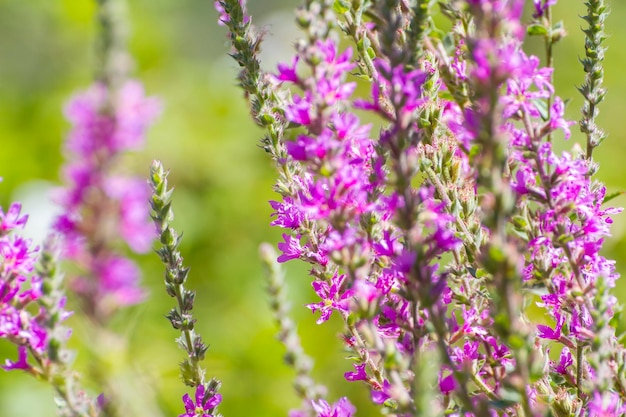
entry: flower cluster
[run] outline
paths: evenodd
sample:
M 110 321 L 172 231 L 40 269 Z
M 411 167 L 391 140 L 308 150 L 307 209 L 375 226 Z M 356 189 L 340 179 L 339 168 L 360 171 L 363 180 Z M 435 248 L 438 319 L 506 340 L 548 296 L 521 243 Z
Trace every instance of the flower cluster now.
M 13 203 L 5 214 L 0 208 L 0 264 L 1 314 L 0 337 L 7 339 L 18 346 L 18 361 L 7 361 L 3 368 L 7 370 L 16 369 L 31 370 L 32 364 L 28 362 L 29 352 L 40 356 L 46 353 L 49 340 L 49 336 L 42 319 L 45 312 L 41 311 L 37 314 L 30 313 L 29 306 L 36 305 L 38 300 L 42 297 L 42 282 L 41 278 L 33 274 L 39 248 L 33 246 L 30 240 L 24 238 L 19 235 L 19 230 L 23 228 L 29 216 L 21 214 L 21 204 Z
M 280 64 L 276 74 L 264 75 L 254 64 L 260 38 L 255 38 L 244 6 L 233 1 L 219 1 L 220 21 L 231 29 L 235 57 L 243 68 L 240 78 L 252 101 L 252 117 L 269 131 L 263 145 L 276 161 L 280 175 L 275 189 L 283 198 L 269 202 L 274 210 L 271 224 L 286 229 L 277 262 L 297 259 L 311 264 L 312 287 L 321 300 L 307 305 L 323 324 L 335 312 L 345 321 L 345 341 L 357 362 L 344 378 L 368 385 L 372 400 L 397 415 L 493 415 L 495 402 L 505 415 L 601 415 L 623 409 L 623 386 L 619 371 L 625 358 L 610 321 L 618 306 L 610 291 L 618 276 L 613 262 L 599 254 L 604 239 L 610 235 L 611 216 L 622 210 L 605 206 L 606 187 L 593 178 L 595 167 L 589 153 L 555 153 L 552 140 L 561 133 L 568 140 L 573 122 L 564 118 L 565 105 L 552 84 L 552 46 L 565 34 L 560 25 L 551 26 L 551 8 L 557 1 L 534 1 L 535 14 L 527 24 L 523 20 L 524 0 L 470 0 L 439 5 L 454 27 L 445 41 L 429 35 L 435 24 L 428 20 L 428 6 L 412 8 L 403 3 L 338 2 L 309 1 L 298 11 L 298 23 L 307 35 L 296 44 L 297 53 L 290 64 Z M 544 36 L 549 66 L 541 66 L 540 59 L 522 51 L 525 33 Z M 587 134 L 596 110 L 588 110 L 604 95 L 596 78 L 580 91 L 588 99 L 583 130 Z M 438 357 L 440 371 L 428 381 L 419 381 L 421 357 Z M 343 413 L 314 398 L 305 398 L 316 416 Z M 544 308 L 547 315 L 532 325 L 527 317 L 529 300 Z M 356 97 L 356 74 L 371 85 L 371 99 Z M 358 118 L 357 109 L 383 125 L 378 135 Z M 332 22 L 356 45 L 341 51 Z M 417 388 L 438 383 L 439 395 L 435 403 Z M 587 31 L 596 46 L 604 39 L 600 28 Z M 607 10 L 592 2 L 590 17 Z M 598 146 L 598 132 L 588 146 Z M 271 111 L 258 103 L 271 103 Z
M 123 241 L 134 251 L 142 253 L 151 249 L 154 233 L 150 222 L 148 200 L 150 191 L 144 180 L 127 176 L 117 170 L 118 160 L 124 152 L 140 149 L 143 145 L 145 132 L 159 112 L 159 103 L 153 98 L 145 98 L 142 86 L 137 82 L 128 81 L 116 94 L 103 84 L 96 84 L 85 92 L 77 95 L 67 104 L 66 115 L 74 127 L 68 136 L 65 148 L 70 160 L 62 171 L 68 185 L 55 196 L 64 210 L 55 223 L 55 229 L 64 236 L 64 257 L 73 260 L 82 268 L 84 275 L 74 280 L 71 287 L 83 298 L 85 310 L 92 316 L 102 321 L 120 306 L 135 304 L 144 298 L 143 290 L 139 286 L 140 271 L 134 263 L 114 247 Z
M 278 171 L 270 223 L 283 231 L 277 253 L 267 244 L 259 251 L 268 273 L 268 293 L 287 361 L 296 373 L 294 387 L 303 405 L 288 414 L 293 417 L 353 417 L 357 408 L 345 397 L 329 402 L 327 389 L 312 379 L 312 361 L 304 352 L 288 307 L 281 264 L 295 260 L 308 263 L 315 300 L 307 305 L 320 325 L 332 319 L 344 322 L 342 340 L 352 362 L 342 373 L 345 380 L 365 386 L 374 405 L 392 416 L 558 416 L 596 417 L 626 415 L 626 350 L 616 335 L 615 320 L 620 307 L 612 291 L 619 277 L 614 261 L 603 256 L 602 247 L 621 208 L 608 206 L 611 196 L 597 178 L 593 152 L 607 136 L 596 124 L 597 107 L 603 100 L 604 23 L 608 10 L 603 0 L 588 0 L 586 20 L 582 117 L 578 123 L 587 147 L 559 153 L 557 141 L 570 139 L 575 122 L 565 119 L 566 103 L 553 84 L 553 48 L 565 34 L 562 23 L 552 24 L 552 8 L 558 0 L 533 0 L 531 16 L 524 16 L 525 0 L 456 0 L 437 4 L 451 28 L 444 36 L 430 1 L 305 0 L 296 17 L 304 36 L 295 43 L 295 56 L 272 73 L 262 72 L 258 55 L 263 37 L 255 30 L 244 0 L 217 0 L 218 24 L 227 29 L 253 119 L 268 131 L 261 144 L 272 157 Z M 161 245 L 156 251 L 165 267 L 165 291 L 176 303 L 165 318 L 179 334 L 177 342 L 186 355 L 179 365 L 181 380 L 194 392 L 183 395 L 180 417 L 219 417 L 221 382 L 207 376 L 202 364 L 209 348 L 197 331 L 193 310 L 197 294 L 186 287 L 189 272 L 179 248 L 182 237 L 172 228 L 173 212 L 166 171 L 156 160 L 151 167 L 149 185 L 120 171 L 122 154 L 142 148 L 145 132 L 159 112 L 159 102 L 145 96 L 140 83 L 126 80 L 127 64 L 123 23 L 113 2 L 100 1 L 102 65 L 98 83 L 72 99 L 65 112 L 73 125 L 65 146 L 69 161 L 63 172 L 68 185 L 55 196 L 64 210 L 53 226 L 62 236 L 63 256 L 77 263 L 81 275 L 70 281 L 99 341 L 108 334 L 105 326 L 117 308 L 143 300 L 138 267 L 123 254 L 123 245 L 138 253 L 150 250 L 155 232 Z M 52 237 L 39 249 L 18 234 L 28 220 L 16 202 L 5 212 L 0 208 L 0 336 L 17 347 L 17 359 L 4 362 L 3 370 L 22 370 L 49 382 L 55 390 L 61 415 L 76 417 L 116 416 L 129 413 L 112 377 L 98 379 L 105 393 L 94 402 L 77 385 L 64 344 L 70 332 L 60 324 L 68 317 Z M 530 56 L 523 48 L 526 35 L 543 37 L 546 57 Z
M 49 236 L 42 248 L 33 246 L 30 240 L 20 236 L 20 232 L 25 226 L 28 216 L 21 214 L 21 203 L 13 203 L 6 213 L 0 208 L 0 338 L 7 340 L 17 347 L 17 360 L 6 360 L 2 368 L 6 371 L 21 370 L 50 383 L 54 390 L 60 413 L 80 417 L 97 417 L 99 407 L 76 383 L 75 375 L 68 368 L 69 354 L 64 345 L 72 332 L 62 324 L 73 313 L 65 309 L 66 298 L 60 284 L 62 277 L 55 271 L 58 260 L 55 247 L 55 239 Z

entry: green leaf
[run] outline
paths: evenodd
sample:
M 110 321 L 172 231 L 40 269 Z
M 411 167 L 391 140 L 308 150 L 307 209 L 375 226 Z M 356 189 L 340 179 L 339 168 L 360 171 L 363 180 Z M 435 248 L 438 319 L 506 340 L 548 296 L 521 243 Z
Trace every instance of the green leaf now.
M 513 225 L 519 230 L 525 230 L 528 226 L 528 222 L 525 217 L 518 215 L 517 215 L 512 218 Z
M 411 186 L 416 189 L 422 186 L 427 177 L 426 174 L 420 171 L 421 172 L 418 172 L 412 177 L 411 182 Z
M 350 10 L 348 9 L 350 8 L 345 5 L 345 0 L 335 0 L 334 4 L 333 5 L 333 10 L 337 13 L 341 14 L 345 13 Z
M 545 36 L 548 32 L 545 26 L 538 24 L 532 24 L 527 27 L 527 34 L 530 36 Z
M 547 104 L 545 100 L 541 99 L 532 99 L 531 101 L 536 108 L 539 112 L 542 118 L 542 120 L 546 121 L 549 120 L 549 113 Z
M 626 192 L 624 191 L 618 191 L 605 195 L 605 196 L 602 202 L 602 204 L 604 204 L 615 198 L 620 196 L 626 194 Z
M 489 276 L 489 275 L 486 271 L 482 269 L 478 269 L 476 272 L 476 278 L 484 278 Z

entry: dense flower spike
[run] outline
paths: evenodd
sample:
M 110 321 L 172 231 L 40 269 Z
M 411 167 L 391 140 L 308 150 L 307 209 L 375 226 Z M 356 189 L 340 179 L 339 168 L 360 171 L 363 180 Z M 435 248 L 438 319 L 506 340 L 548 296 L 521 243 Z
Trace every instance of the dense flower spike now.
M 129 81 L 115 94 L 103 84 L 96 84 L 85 92 L 77 95 L 70 101 L 65 112 L 73 127 L 65 145 L 70 160 L 63 170 L 68 186 L 57 194 L 56 199 L 65 211 L 56 221 L 55 227 L 64 237 L 64 256 L 78 263 L 85 274 L 73 280 L 73 289 L 82 296 L 87 313 L 100 320 L 105 320 L 120 306 L 138 303 L 145 297 L 139 285 L 140 273 L 134 263 L 122 255 L 116 247 L 120 242 L 119 236 L 133 251 L 142 253 L 149 250 L 153 239 L 152 226 L 149 220 L 149 207 L 146 203 L 150 191 L 143 180 L 124 176 L 116 172 L 116 161 L 124 152 L 140 149 L 145 141 L 145 132 L 159 112 L 159 103 L 153 98 L 146 98 L 139 82 Z
M 30 241 L 20 236 L 29 216 L 21 214 L 21 203 L 12 203 L 6 214 L 0 207 L 0 338 L 7 340 L 17 347 L 16 360 L 6 359 L 2 368 L 6 371 L 21 370 L 49 383 L 54 388 L 60 412 L 77 417 L 96 417 L 99 411 L 97 405 L 78 389 L 74 374 L 69 368 L 65 344 L 71 332 L 61 324 L 73 313 L 65 310 L 66 298 L 60 286 L 61 277 L 57 271 L 58 256 L 54 239 L 50 238 L 45 242 L 43 248 L 34 247 Z
M 13 203 L 5 214 L 0 208 L 1 232 L 0 230 L 0 337 L 8 340 L 18 346 L 18 361 L 7 360 L 3 367 L 5 370 L 18 369 L 30 371 L 33 365 L 28 361 L 28 352 L 41 356 L 46 353 L 50 336 L 42 320 L 46 311 L 42 311 L 38 317 L 31 312 L 32 308 L 43 295 L 41 278 L 33 274 L 39 248 L 33 246 L 30 241 L 19 236 L 20 231 L 27 222 L 28 216 L 21 214 L 21 203 Z
M 573 122 L 565 119 L 565 104 L 553 87 L 552 47 L 565 34 L 561 24 L 552 25 L 552 0 L 534 2 L 534 16 L 525 23 L 523 0 L 474 0 L 440 3 L 443 14 L 452 20 L 452 32 L 444 39 L 427 36 L 433 28 L 428 2 L 353 2 L 305 1 L 297 19 L 306 36 L 296 43 L 296 56 L 273 75 L 261 74 L 256 59 L 260 38 L 245 37 L 255 32 L 242 4 L 232 0 L 219 2 L 220 21 L 227 24 L 246 91 L 252 95 L 253 117 L 269 130 L 263 147 L 274 157 L 280 172 L 276 188 L 283 198 L 270 203 L 274 211 L 272 225 L 285 228 L 278 263 L 297 259 L 310 263 L 313 289 L 321 300 L 307 305 L 323 324 L 334 313 L 345 321 L 345 341 L 357 362 L 344 378 L 368 385 L 373 401 L 396 415 L 601 415 L 621 410 L 623 387 L 618 371 L 625 358 L 609 321 L 618 307 L 609 292 L 618 277 L 613 262 L 599 254 L 615 214 L 622 210 L 604 206 L 606 188 L 590 178 L 596 169 L 587 157 L 552 150 L 558 130 L 568 140 Z M 588 103 L 584 125 L 593 126 L 594 107 L 603 96 L 596 70 L 603 57 L 588 50 L 584 69 L 595 77 L 583 93 Z M 599 49 L 606 9 L 600 2 L 589 2 L 588 46 Z M 525 34 L 544 36 L 547 66 L 521 49 Z M 525 317 L 531 297 L 546 311 L 546 319 L 530 324 Z M 383 124 L 379 135 L 361 123 L 354 109 L 367 111 Z M 355 97 L 354 74 L 371 84 L 371 98 Z M 354 42 L 354 48 L 339 49 L 333 22 Z M 438 367 L 430 376 L 421 372 L 425 359 L 438 355 Z M 317 413 L 344 413 L 322 402 L 314 404 Z M 261 118 L 261 102 L 272 104 L 271 118 Z M 436 400 L 422 393 L 435 385 L 440 389 Z M 550 350 L 559 354 L 557 362 L 547 358 Z M 247 50 L 238 39 L 250 39 Z

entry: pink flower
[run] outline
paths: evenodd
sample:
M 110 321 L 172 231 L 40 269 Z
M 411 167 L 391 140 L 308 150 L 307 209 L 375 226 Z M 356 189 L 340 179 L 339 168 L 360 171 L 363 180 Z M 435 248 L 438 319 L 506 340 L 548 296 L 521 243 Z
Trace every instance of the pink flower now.
M 538 18 L 543 16 L 547 8 L 556 5 L 557 1 L 558 0 L 533 0 L 534 5 L 535 9 L 535 13 L 533 15 L 534 18 Z
M 28 348 L 24 345 L 20 345 L 18 348 L 18 361 L 14 362 L 7 359 L 4 366 L 1 367 L 6 371 L 19 369 L 26 370 L 30 368 L 30 366 L 27 361 L 28 355 Z
M 390 383 L 386 380 L 384 380 L 383 386 L 379 388 L 381 389 L 371 391 L 371 395 L 372 401 L 376 404 L 383 404 L 387 399 L 391 398 L 391 396 L 389 392 L 391 387 Z
M 356 372 L 346 372 L 344 375 L 345 379 L 349 381 L 364 381 L 368 379 L 368 377 L 366 371 L 365 372 L 366 365 L 364 362 L 363 364 L 357 365 L 353 365 L 355 369 Z
M 565 314 L 555 313 L 557 322 L 554 331 L 551 327 L 544 325 L 537 325 L 538 331 L 538 337 L 545 339 L 554 340 L 559 340 L 561 337 L 561 333 L 563 325 L 565 321 Z
M 180 417 L 213 417 L 210 412 L 221 403 L 222 399 L 221 394 L 216 394 L 206 399 L 204 385 L 200 385 L 196 388 L 195 397 L 195 404 L 188 394 L 183 395 L 183 401 L 186 413 L 178 415 Z
M 278 249 L 284 253 L 278 257 L 277 261 L 282 263 L 292 259 L 297 259 L 302 255 L 303 249 L 300 244 L 300 236 L 293 237 L 287 234 L 283 234 L 284 243 L 278 243 Z
M 623 416 L 626 412 L 626 407 L 623 403 L 618 393 L 614 392 L 605 392 L 601 393 L 596 391 L 588 405 L 588 414 L 584 415 L 587 417 L 612 417 Z
M 5 214 L 1 207 L 0 210 L 0 234 L 10 230 L 19 228 L 23 228 L 27 221 L 29 215 L 20 215 L 21 207 L 21 203 L 16 202 L 11 204 L 9 209 Z
M 115 306 L 107 303 L 118 302 L 122 305 L 137 303 L 143 299 L 143 293 L 138 286 L 139 271 L 134 264 L 117 253 L 119 240 L 123 241 L 135 252 L 143 253 L 150 250 L 155 234 L 154 227 L 149 217 L 149 189 L 144 180 L 114 174 L 117 157 L 123 152 L 139 149 L 145 141 L 146 131 L 160 112 L 161 104 L 154 98 L 145 96 L 142 85 L 135 81 L 127 81 L 114 94 L 103 84 L 95 84 L 86 91 L 75 95 L 68 104 L 65 111 L 67 117 L 73 125 L 65 145 L 70 159 L 63 171 L 67 186 L 56 193 L 56 200 L 64 211 L 54 222 L 54 227 L 64 238 L 63 256 L 77 262 L 80 269 L 85 271 L 84 276 L 72 284 L 93 311 L 115 311 Z
M 99 276 L 101 297 L 111 296 L 121 305 L 131 305 L 139 303 L 145 298 L 145 294 L 144 290 L 140 288 L 138 284 L 141 272 L 135 263 L 124 257 L 113 257 L 106 260 L 96 272 Z
M 326 401 L 322 400 L 312 402 L 312 406 L 316 413 L 316 417 L 352 417 L 356 411 L 356 409 L 345 396 L 333 404 L 329 405 Z
M 150 190 L 148 184 L 139 178 L 112 177 L 107 179 L 104 185 L 106 192 L 110 198 L 118 202 L 119 208 L 119 232 L 132 250 L 138 253 L 144 253 L 150 250 L 155 236 L 154 225 L 150 219 L 148 202 L 150 195 Z
M 320 318 L 316 321 L 318 325 L 328 320 L 333 311 L 347 312 L 349 305 L 348 301 L 352 297 L 353 293 L 352 291 L 343 289 L 342 287 L 345 281 L 345 275 L 336 275 L 330 280 L 330 284 L 324 281 L 314 281 L 312 285 L 315 291 L 322 301 L 318 303 L 308 304 L 307 307 L 311 309 L 314 313 L 319 310 L 321 314 Z
M 442 394 L 447 395 L 453 392 L 456 388 L 456 382 L 453 373 L 449 373 L 447 376 L 443 377 L 443 371 L 440 371 L 438 378 L 438 382 L 439 388 Z

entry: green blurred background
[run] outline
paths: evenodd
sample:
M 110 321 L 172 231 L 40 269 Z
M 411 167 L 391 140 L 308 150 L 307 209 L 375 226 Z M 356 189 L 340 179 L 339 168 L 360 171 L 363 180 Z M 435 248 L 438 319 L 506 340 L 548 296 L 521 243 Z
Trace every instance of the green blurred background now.
M 224 29 L 216 24 L 217 16 L 211 1 L 136 0 L 129 3 L 133 32 L 131 47 L 136 63 L 135 75 L 144 82 L 148 94 L 160 96 L 165 106 L 164 113 L 150 132 L 145 152 L 128 157 L 128 170 L 146 176 L 152 159 L 158 158 L 171 170 L 170 183 L 175 186 L 174 203 L 177 229 L 185 232 L 182 251 L 191 270 L 190 286 L 197 289 L 196 313 L 199 331 L 210 345 L 207 362 L 208 373 L 222 380 L 224 401 L 220 409 L 225 416 L 278 416 L 299 405 L 291 387 L 291 370 L 282 365 L 283 347 L 274 339 L 275 327 L 267 305 L 262 270 L 256 254 L 261 241 L 277 242 L 280 232 L 269 227 L 271 209 L 266 201 L 277 198 L 272 189 L 274 175 L 270 159 L 257 145 L 262 132 L 250 121 L 246 104 L 235 80 L 237 67 L 229 57 Z M 63 104 L 72 93 L 89 86 L 94 72 L 95 2 L 87 0 L 0 0 L 0 175 L 5 179 L 0 186 L 0 202 L 4 208 L 13 200 L 21 200 L 31 215 L 29 233 L 40 240 L 55 209 L 47 200 L 47 190 L 59 184 L 59 169 L 64 159 L 60 151 L 68 126 L 62 115 Z M 138 258 L 144 268 L 144 282 L 151 294 L 148 302 L 122 313 L 111 325 L 129 341 L 128 355 L 109 352 L 105 366 L 113 373 L 121 389 L 145 394 L 154 386 L 154 401 L 166 417 L 182 413 L 181 396 L 185 391 L 176 374 L 183 354 L 174 344 L 175 334 L 164 317 L 173 304 L 162 288 L 162 269 L 154 254 Z M 304 265 L 289 265 L 287 270 L 293 309 L 305 348 L 316 360 L 315 377 L 329 387 L 331 400 L 347 394 L 359 405 L 361 416 L 374 414 L 363 389 L 343 381 L 342 373 L 352 369 L 338 339 L 341 324 L 334 320 L 320 327 L 304 304 L 315 300 Z M 602 166 L 598 176 L 613 191 L 626 190 L 626 145 L 622 125 L 626 120 L 626 77 L 622 76 L 626 60 L 626 25 L 626 2 L 614 2 L 607 26 L 610 36 L 606 64 L 606 84 L 610 90 L 597 123 L 611 134 L 607 142 L 596 151 Z M 555 47 L 557 89 L 562 98 L 572 98 L 567 114 L 577 120 L 582 101 L 575 88 L 584 78 L 578 59 L 584 51 L 580 30 L 583 1 L 562 0 L 553 15 L 564 20 L 570 35 Z M 273 69 L 277 61 L 288 61 L 297 35 L 291 12 L 297 2 L 286 0 L 249 0 L 253 21 L 267 32 L 263 55 L 265 69 Z M 1 417 L 52 416 L 55 411 L 50 388 L 19 372 L 0 373 L 0 413 Z M 71 345 L 77 350 L 76 368 L 87 375 L 93 366 L 91 354 L 85 350 L 88 325 L 75 317 L 69 321 L 74 328 Z M 614 237 L 605 244 L 605 256 L 618 260 L 618 270 L 626 273 L 626 223 L 620 216 L 613 225 Z M 15 348 L 0 342 L 2 358 L 15 356 Z M 158 416 L 137 399 L 136 405 L 146 411 L 127 414 Z M 626 303 L 626 284 L 620 283 L 616 294 Z M 542 57 L 540 44 L 531 40 L 528 48 Z M 574 126 L 573 141 L 581 141 L 581 135 Z M 619 197 L 615 204 L 626 205 L 626 198 Z

